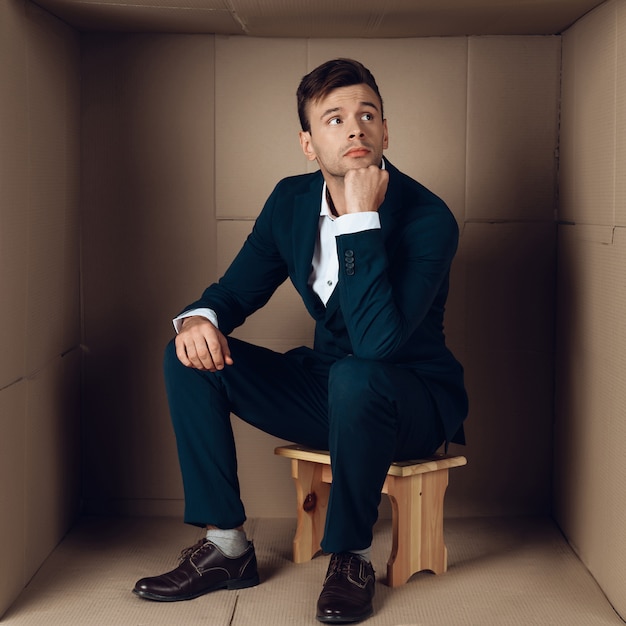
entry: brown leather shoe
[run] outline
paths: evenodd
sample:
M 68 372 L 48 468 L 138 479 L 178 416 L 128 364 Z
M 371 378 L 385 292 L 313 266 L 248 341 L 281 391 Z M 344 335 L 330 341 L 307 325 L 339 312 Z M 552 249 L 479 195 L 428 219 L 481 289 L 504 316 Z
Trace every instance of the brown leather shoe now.
M 252 542 L 241 556 L 233 558 L 226 556 L 213 542 L 203 539 L 191 547 L 186 549 L 181 553 L 179 566 L 171 571 L 159 576 L 140 579 L 136 584 L 133 593 L 145 599 L 160 601 L 172 601 L 189 600 L 218 589 L 241 589 L 259 584 L 255 552 Z
M 361 621 L 373 615 L 372 599 L 375 591 L 375 573 L 372 565 L 353 553 L 337 553 L 332 555 L 325 580 L 323 589 L 318 600 L 317 609 L 317 620 L 321 622 L 339 623 L 353 623 Z

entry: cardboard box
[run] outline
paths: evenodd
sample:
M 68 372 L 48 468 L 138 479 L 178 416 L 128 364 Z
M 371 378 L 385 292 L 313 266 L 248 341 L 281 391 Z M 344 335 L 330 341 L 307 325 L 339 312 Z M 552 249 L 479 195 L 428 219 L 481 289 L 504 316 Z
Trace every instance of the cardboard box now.
M 465 366 L 472 410 L 467 424 L 469 465 L 451 481 L 446 502 L 448 515 L 553 515 L 620 615 L 626 616 L 623 520 L 626 509 L 626 479 L 620 453 L 625 441 L 626 268 L 624 230 L 626 223 L 626 45 L 626 0 L 609 0 L 582 18 L 584 11 L 600 3 L 571 3 L 558 17 L 562 28 L 581 18 L 561 35 L 470 36 L 387 38 L 400 24 L 383 18 L 373 38 L 240 37 L 242 25 L 229 11 L 216 12 L 215 34 L 162 34 L 163 27 L 181 33 L 187 28 L 171 5 L 148 8 L 111 3 L 41 0 L 40 4 L 63 14 L 69 25 L 27 0 L 6 0 L 0 8 L 1 83 L 10 87 L 0 91 L 0 252 L 0 322 L 3 350 L 0 360 L 0 534 L 6 538 L 0 572 L 18 572 L 0 581 L 0 615 L 73 522 L 79 498 L 89 513 L 180 515 L 183 493 L 161 377 L 161 352 L 172 335 L 171 318 L 224 270 L 278 178 L 312 168 L 298 148 L 294 90 L 301 76 L 327 58 L 350 55 L 362 60 L 379 80 L 390 128 L 389 160 L 447 200 L 461 227 L 460 249 L 453 268 L 446 326 L 449 344 Z M 276 441 L 236 421 L 243 493 L 250 517 L 293 517 L 293 489 L 287 468 L 271 454 Z M 236 332 L 238 336 L 281 350 L 310 341 L 311 325 L 290 285 L 283 285 L 269 305 Z M 144 34 L 77 32 L 92 25 L 129 31 L 140 15 Z M 44 515 L 48 532 L 27 546 L 25 533 Z M 267 22 L 244 2 L 255 34 L 266 34 Z M 81 393 L 82 450 L 78 436 L 77 394 Z M 77 453 L 81 453 L 82 486 L 77 483 Z M 430 33 L 443 23 L 433 12 Z M 527 13 L 526 30 L 538 22 Z

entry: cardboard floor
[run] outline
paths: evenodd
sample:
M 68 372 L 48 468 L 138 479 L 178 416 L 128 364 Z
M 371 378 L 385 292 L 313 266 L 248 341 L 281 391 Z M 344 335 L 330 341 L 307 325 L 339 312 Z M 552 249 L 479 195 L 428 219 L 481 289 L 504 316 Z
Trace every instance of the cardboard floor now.
M 237 591 L 219 591 L 189 602 L 155 603 L 139 599 L 129 592 L 137 578 L 158 574 L 174 566 L 179 550 L 199 538 L 200 531 L 169 518 L 148 518 L 114 519 L 88 518 L 81 521 L 51 555 L 30 584 L 0 622 L 9 626 L 116 626 L 198 625 L 211 626 L 297 626 L 317 623 L 314 616 L 315 605 L 327 564 L 327 557 L 321 556 L 299 566 L 290 561 L 290 548 L 295 522 L 288 519 L 249 520 L 247 530 L 256 546 L 262 584 L 254 588 Z M 390 520 L 382 520 L 376 528 L 373 560 L 378 576 L 374 616 L 366 622 L 370 626 L 542 625 L 587 626 L 623 624 L 593 579 L 550 519 L 446 519 L 446 538 L 449 554 L 449 571 L 440 577 L 427 573 L 416 574 L 405 586 L 392 590 L 384 584 L 385 568 L 391 537 Z

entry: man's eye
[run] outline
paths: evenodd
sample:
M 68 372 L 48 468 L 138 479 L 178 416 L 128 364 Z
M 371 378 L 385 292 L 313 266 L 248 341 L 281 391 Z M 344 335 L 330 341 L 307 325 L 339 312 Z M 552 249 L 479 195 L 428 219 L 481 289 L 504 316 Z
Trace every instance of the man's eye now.
M 329 125 L 337 125 L 341 124 L 341 122 L 340 118 L 331 118 L 328 122 Z
M 373 115 L 370 113 L 366 113 L 362 115 L 361 119 L 365 120 L 366 121 L 370 121 L 373 119 Z

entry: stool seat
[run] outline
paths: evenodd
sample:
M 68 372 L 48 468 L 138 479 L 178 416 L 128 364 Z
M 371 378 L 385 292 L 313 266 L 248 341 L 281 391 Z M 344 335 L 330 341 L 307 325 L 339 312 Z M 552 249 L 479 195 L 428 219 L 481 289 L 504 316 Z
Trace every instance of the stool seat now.
M 392 510 L 392 546 L 387 565 L 387 584 L 392 587 L 403 585 L 415 572 L 429 570 L 436 574 L 444 573 L 447 569 L 447 552 L 443 535 L 443 504 L 448 481 L 448 468 L 463 466 L 468 462 L 464 456 L 437 455 L 423 459 L 391 463 L 382 491 L 390 498 Z M 297 526 L 293 544 L 293 562 L 300 563 L 310 560 L 321 548 L 332 475 L 329 452 L 312 449 L 297 445 L 286 445 L 275 448 L 275 454 L 292 459 L 292 475 L 296 487 L 297 509 Z

